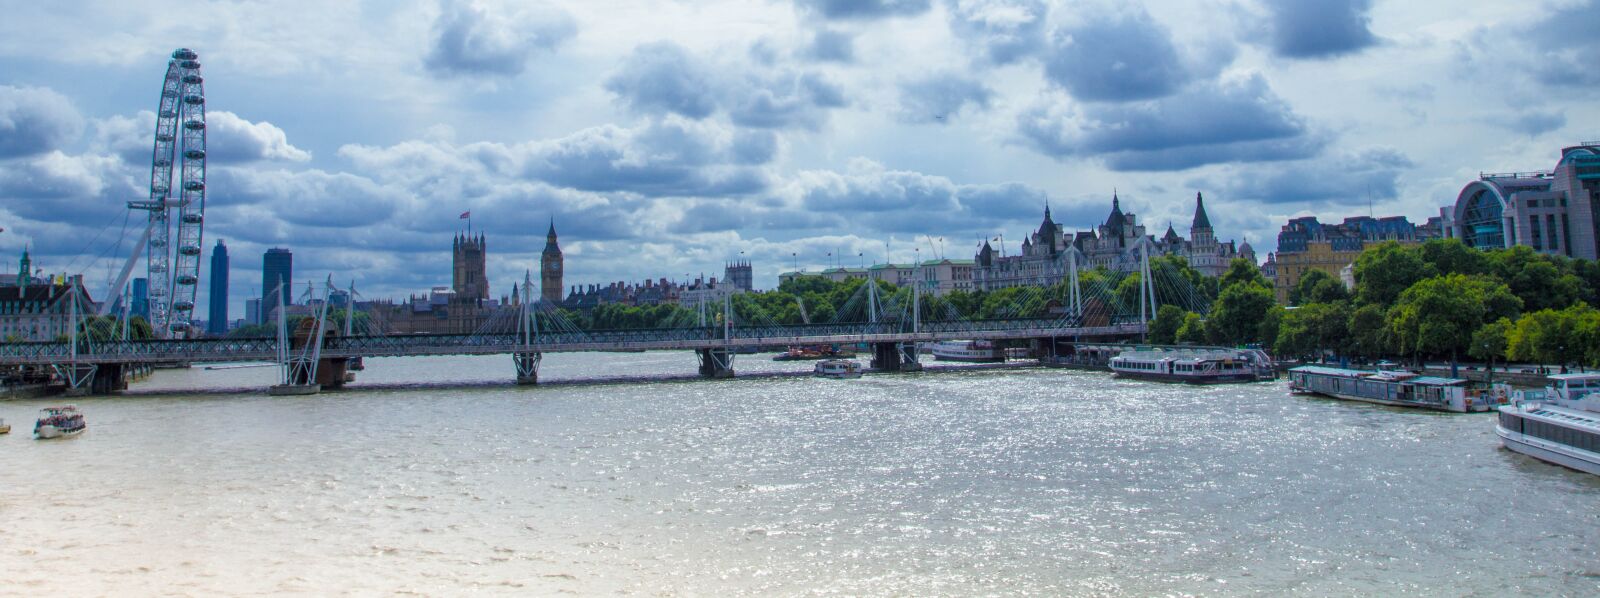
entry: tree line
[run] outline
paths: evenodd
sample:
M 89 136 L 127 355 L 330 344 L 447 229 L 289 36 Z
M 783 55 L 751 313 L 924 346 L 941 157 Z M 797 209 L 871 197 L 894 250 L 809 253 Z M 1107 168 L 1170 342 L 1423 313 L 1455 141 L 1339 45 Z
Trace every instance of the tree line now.
M 1525 246 L 1485 251 L 1473 249 L 1452 238 L 1407 245 L 1391 241 L 1368 247 L 1354 262 L 1354 289 L 1322 271 L 1308 271 L 1288 293 L 1288 306 L 1278 306 L 1264 282 L 1241 276 L 1222 280 L 1223 289 L 1205 325 L 1207 342 L 1223 344 L 1258 343 L 1280 357 L 1315 359 L 1329 357 L 1368 361 L 1389 358 L 1417 361 L 1468 357 L 1493 363 L 1506 360 L 1561 365 L 1578 364 L 1600 366 L 1600 262 L 1540 254 Z M 1163 307 L 1151 327 L 1151 342 L 1199 342 L 1193 330 L 1179 331 L 1198 316 Z

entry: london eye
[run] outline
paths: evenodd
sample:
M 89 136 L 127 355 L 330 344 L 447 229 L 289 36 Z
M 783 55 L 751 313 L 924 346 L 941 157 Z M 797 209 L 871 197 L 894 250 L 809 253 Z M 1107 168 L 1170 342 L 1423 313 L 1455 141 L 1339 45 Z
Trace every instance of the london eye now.
M 129 201 L 130 212 L 146 214 L 148 226 L 111 290 L 113 295 L 121 293 L 141 253 L 145 254 L 148 279 L 149 324 L 159 337 L 184 336 L 191 327 L 199 278 L 205 203 L 206 135 L 204 86 L 197 53 L 185 48 L 173 51 L 164 79 L 157 113 L 148 200 Z M 175 164 L 178 178 L 175 194 L 173 184 Z

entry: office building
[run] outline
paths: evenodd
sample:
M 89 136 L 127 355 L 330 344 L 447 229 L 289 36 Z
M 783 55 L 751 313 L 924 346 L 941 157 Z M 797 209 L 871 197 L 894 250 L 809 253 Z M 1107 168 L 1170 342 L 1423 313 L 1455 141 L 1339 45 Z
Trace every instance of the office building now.
M 220 238 L 213 250 L 210 266 L 209 299 L 209 319 L 207 331 L 210 335 L 219 336 L 226 334 L 228 327 L 229 272 L 229 256 L 224 242 Z
M 1453 205 L 1440 208 L 1446 234 L 1476 248 L 1491 249 L 1523 245 L 1545 254 L 1587 259 L 1600 258 L 1600 177 L 1600 142 L 1587 142 L 1562 149 L 1560 160 L 1551 171 L 1484 173 L 1464 187 Z
M 291 305 L 293 298 L 293 253 L 287 248 L 273 248 L 266 251 L 263 256 L 263 270 L 261 312 L 260 316 L 263 322 L 276 317 L 275 307 Z

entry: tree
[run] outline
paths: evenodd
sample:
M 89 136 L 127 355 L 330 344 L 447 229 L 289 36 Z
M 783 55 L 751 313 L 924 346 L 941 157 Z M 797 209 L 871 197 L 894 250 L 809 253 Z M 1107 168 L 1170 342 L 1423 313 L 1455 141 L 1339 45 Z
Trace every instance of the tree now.
M 1358 303 L 1391 306 L 1405 290 L 1418 282 L 1437 275 L 1432 266 L 1422 260 L 1420 248 L 1403 246 L 1393 241 L 1387 241 L 1364 250 L 1355 262 L 1354 273 Z
M 1247 281 L 1224 287 L 1207 322 L 1207 337 L 1214 343 L 1224 345 L 1235 345 L 1257 341 L 1259 337 L 1259 325 L 1268 311 L 1275 303 L 1273 292 L 1263 283 Z M 1235 260 L 1236 265 L 1245 260 Z
M 1314 287 L 1325 281 L 1336 281 L 1333 276 L 1322 270 L 1309 270 L 1304 273 L 1299 280 L 1288 292 L 1288 301 L 1290 305 L 1299 305 L 1316 301 L 1308 298 Z
M 1319 282 L 1309 289 L 1303 297 L 1306 303 L 1340 303 L 1350 300 L 1350 292 L 1340 280 L 1330 278 Z
M 1270 288 L 1266 280 L 1257 265 L 1243 258 L 1234 258 L 1230 263 L 1228 270 L 1224 272 L 1219 282 L 1219 288 L 1225 290 L 1232 286 L 1245 283 L 1251 283 Z
M 1468 353 L 1473 358 L 1488 361 L 1488 380 L 1492 383 L 1495 359 L 1505 359 L 1508 347 L 1509 337 L 1514 327 L 1513 322 L 1506 318 L 1501 318 L 1483 326 L 1473 333 Z
M 1351 354 L 1363 360 L 1370 360 L 1378 358 L 1386 354 L 1389 346 L 1387 330 L 1387 321 L 1385 309 L 1378 305 L 1364 305 L 1352 311 L 1347 326 L 1349 333 L 1349 342 Z
M 1201 345 L 1207 343 L 1205 322 L 1198 313 L 1189 312 L 1185 314 L 1183 322 L 1176 334 L 1176 341 L 1181 344 L 1188 344 Z
M 1175 305 L 1162 305 L 1158 308 L 1155 319 L 1151 321 L 1148 336 L 1149 342 L 1156 344 L 1174 344 L 1179 330 L 1183 324 L 1187 314 L 1183 309 Z
M 1457 274 L 1478 275 L 1490 273 L 1489 260 L 1485 252 L 1469 247 L 1458 239 L 1434 239 L 1423 243 L 1420 250 L 1422 260 L 1439 274 Z
M 1450 354 L 1453 362 L 1458 353 L 1470 345 L 1472 334 L 1486 322 L 1503 317 L 1499 312 L 1520 303 L 1505 290 L 1505 286 L 1491 279 L 1453 274 L 1423 280 L 1406 289 L 1389 311 L 1390 331 L 1402 353 L 1417 355 L 1428 354 Z
M 1279 331 L 1276 336 L 1272 352 L 1282 357 L 1289 357 L 1304 358 L 1313 354 L 1316 350 L 1315 338 L 1303 308 L 1286 311 L 1281 319 Z
M 1275 304 L 1269 307 L 1258 326 L 1258 340 L 1264 349 L 1272 349 L 1276 346 L 1276 342 L 1281 326 L 1282 320 L 1286 313 L 1286 309 L 1282 306 Z
M 1545 309 L 1525 315 L 1518 320 L 1508 336 L 1507 357 L 1520 361 L 1535 361 L 1542 364 L 1558 363 L 1564 371 L 1567 364 L 1582 361 L 1593 354 L 1593 347 L 1587 344 L 1590 326 L 1593 319 L 1598 317 L 1595 308 L 1580 304 L 1561 310 Z

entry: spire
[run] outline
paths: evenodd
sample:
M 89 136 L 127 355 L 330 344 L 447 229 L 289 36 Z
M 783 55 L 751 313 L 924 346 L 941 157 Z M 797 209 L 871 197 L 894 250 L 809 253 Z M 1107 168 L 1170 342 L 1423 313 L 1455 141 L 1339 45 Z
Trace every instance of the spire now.
M 1203 196 L 1197 191 L 1195 212 L 1193 222 L 1191 226 L 1191 233 L 1196 229 L 1202 229 L 1210 230 L 1211 226 L 1203 204 Z
M 1113 207 L 1105 225 L 1106 226 L 1115 230 L 1113 231 L 1120 235 L 1120 232 L 1126 221 L 1124 214 L 1120 208 L 1120 201 L 1117 193 L 1114 188 L 1113 201 Z

